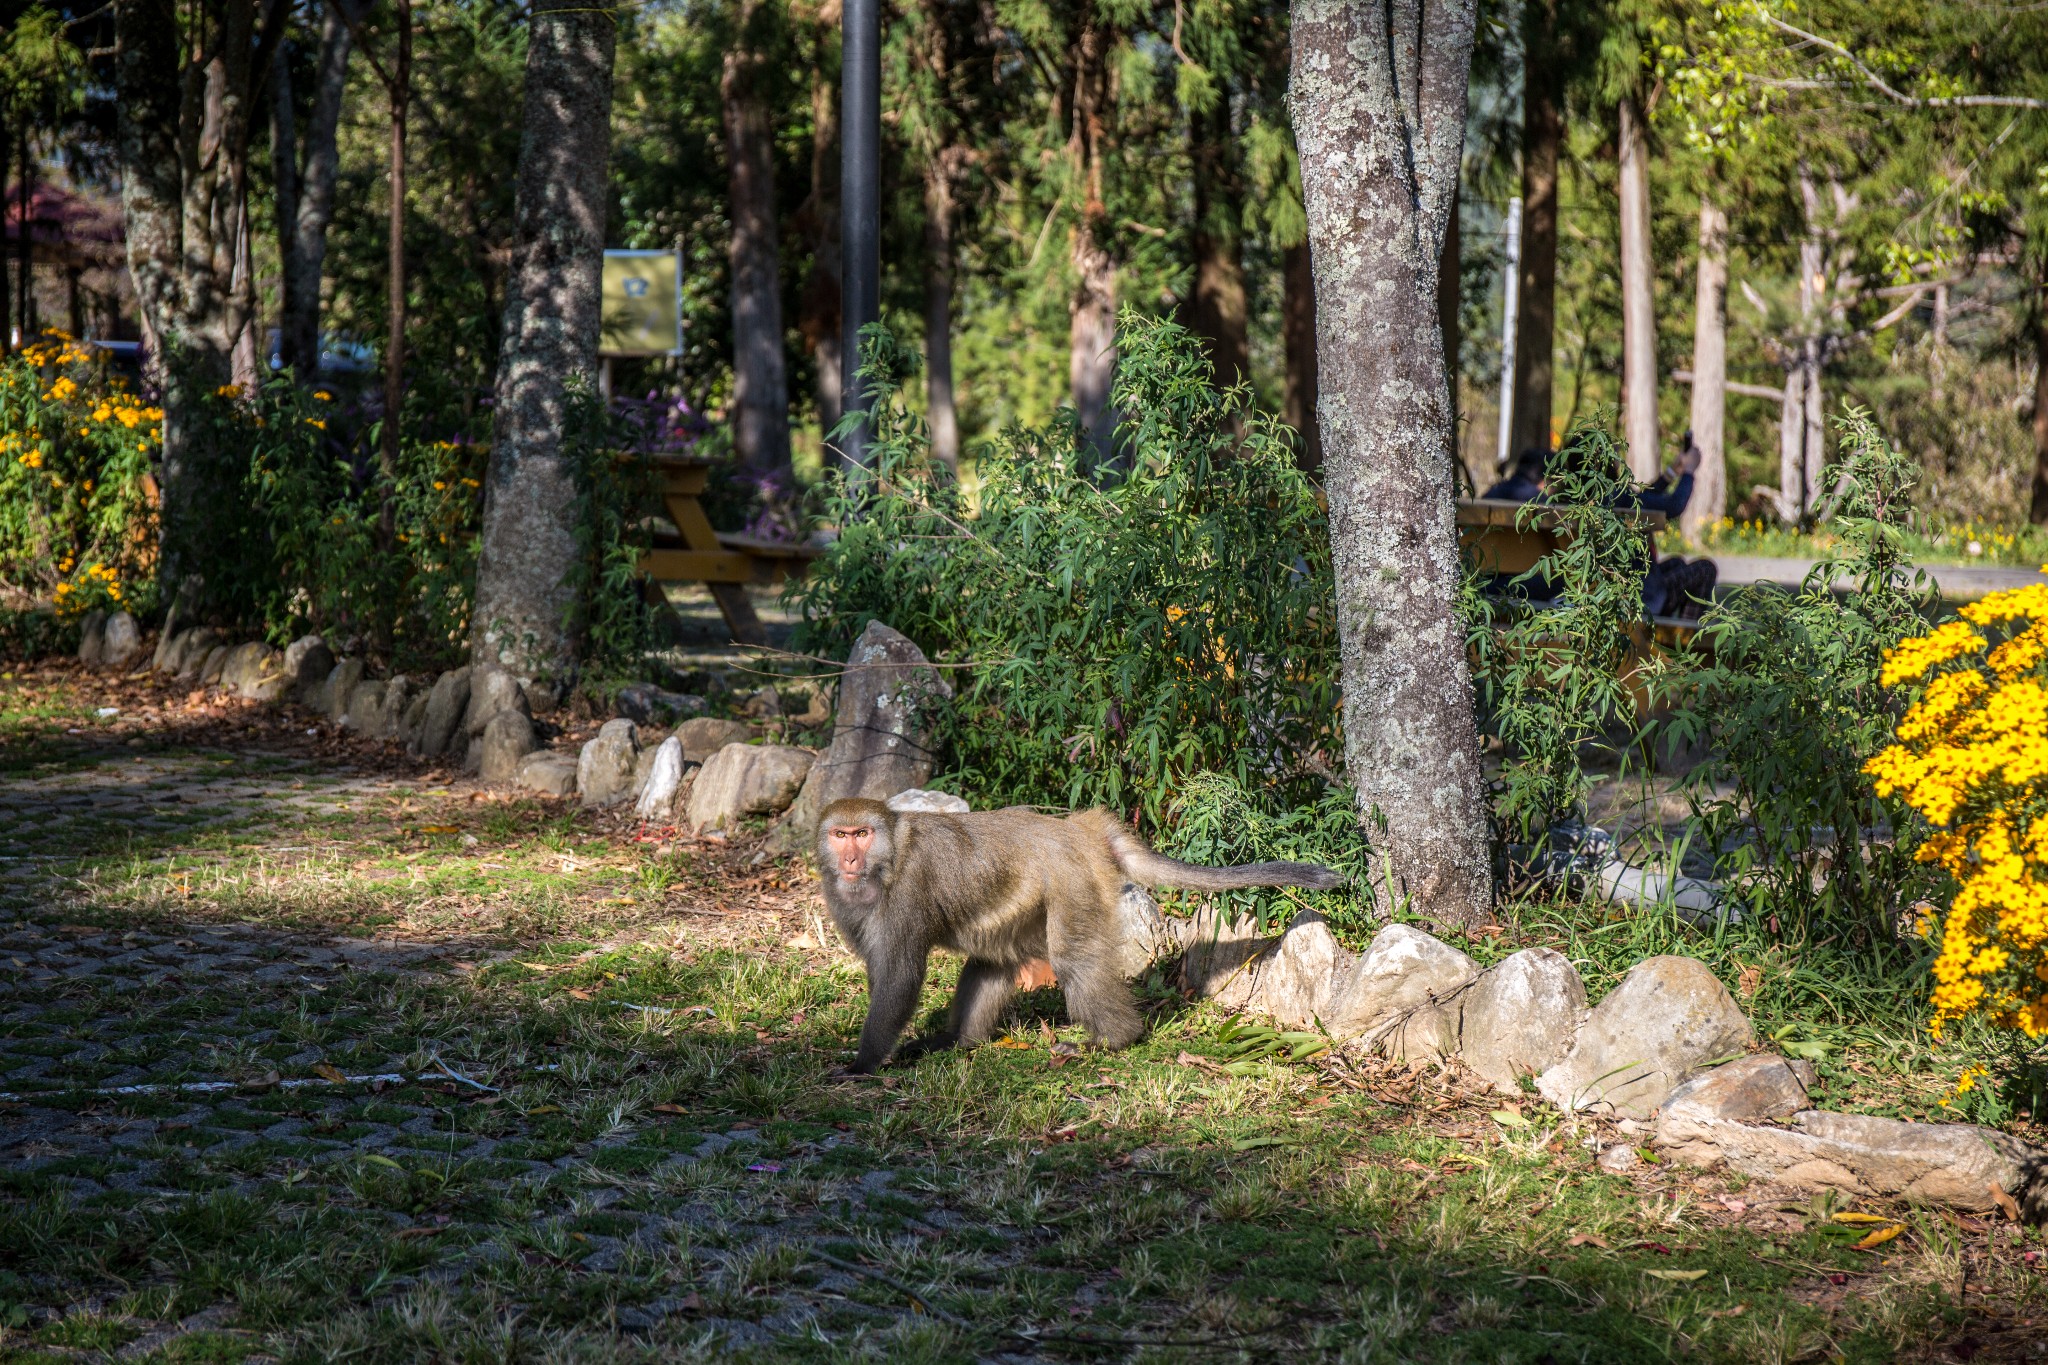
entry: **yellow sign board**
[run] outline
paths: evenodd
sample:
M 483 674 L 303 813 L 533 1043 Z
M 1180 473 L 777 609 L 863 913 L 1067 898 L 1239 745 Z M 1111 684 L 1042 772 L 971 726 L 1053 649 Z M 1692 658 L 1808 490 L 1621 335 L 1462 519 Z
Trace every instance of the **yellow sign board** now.
M 681 274 L 680 253 L 670 250 L 607 250 L 604 254 L 602 280 L 602 326 L 600 354 L 608 356 L 676 355 L 682 351 Z

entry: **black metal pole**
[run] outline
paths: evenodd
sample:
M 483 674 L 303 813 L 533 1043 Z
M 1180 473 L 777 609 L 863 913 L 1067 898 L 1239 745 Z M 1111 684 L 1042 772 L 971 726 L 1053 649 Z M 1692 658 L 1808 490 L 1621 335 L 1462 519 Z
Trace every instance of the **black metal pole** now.
M 860 361 L 860 328 L 879 319 L 880 0 L 844 0 L 842 11 L 842 206 L 842 387 L 844 410 L 867 412 L 868 398 L 857 377 Z M 840 443 L 849 464 L 867 463 L 868 430 L 865 422 Z

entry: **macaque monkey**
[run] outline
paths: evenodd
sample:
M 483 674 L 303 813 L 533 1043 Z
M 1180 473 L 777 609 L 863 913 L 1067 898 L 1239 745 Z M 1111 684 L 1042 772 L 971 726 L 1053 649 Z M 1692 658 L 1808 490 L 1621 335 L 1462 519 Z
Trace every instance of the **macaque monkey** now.
M 1064 990 L 1070 1014 L 1106 1049 L 1120 1049 L 1138 1041 L 1144 1025 L 1118 969 L 1122 936 L 1116 909 L 1124 883 L 1213 891 L 1264 886 L 1336 887 L 1345 879 L 1314 863 L 1271 862 L 1224 868 L 1200 867 L 1154 853 L 1107 811 L 1095 809 L 1060 818 L 1020 809 L 960 814 L 895 812 L 876 800 L 844 799 L 831 804 L 821 816 L 816 849 L 826 902 L 844 938 L 866 966 L 871 998 L 852 1071 L 870 1074 L 883 1064 L 916 1010 L 932 948 L 944 947 L 965 957 L 946 1030 L 906 1048 L 903 1055 L 988 1041 L 1013 991 L 1016 970 L 1030 959 L 1049 958 Z

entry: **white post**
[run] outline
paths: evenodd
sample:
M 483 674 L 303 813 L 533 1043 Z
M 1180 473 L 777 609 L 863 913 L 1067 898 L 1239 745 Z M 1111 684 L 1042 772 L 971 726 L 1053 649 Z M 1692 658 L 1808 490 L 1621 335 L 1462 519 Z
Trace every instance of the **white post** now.
M 1515 342 L 1518 308 L 1522 200 L 1516 196 L 1509 201 L 1506 223 L 1506 250 L 1502 344 L 1502 366 L 1499 401 L 1499 420 L 1497 438 L 1497 467 L 1506 467 L 1511 457 L 1510 447 L 1513 411 L 1515 358 Z

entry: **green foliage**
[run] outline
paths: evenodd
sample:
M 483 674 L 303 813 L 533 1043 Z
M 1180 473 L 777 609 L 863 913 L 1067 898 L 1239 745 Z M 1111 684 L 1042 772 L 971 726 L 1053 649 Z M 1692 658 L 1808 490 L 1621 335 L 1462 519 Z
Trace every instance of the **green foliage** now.
M 1694 774 L 1690 792 L 1696 841 L 1716 855 L 1716 872 L 1750 914 L 1806 936 L 1828 927 L 1888 940 L 1894 917 L 1939 875 L 1913 859 L 1905 809 L 1879 801 L 1863 765 L 1889 741 L 1897 715 L 1879 680 L 1883 651 L 1923 629 L 1934 604 L 1931 586 L 1906 558 L 1904 529 L 1916 471 L 1881 435 L 1866 413 L 1852 409 L 1836 423 L 1843 452 L 1837 550 L 1817 564 L 1796 594 L 1761 584 L 1732 593 L 1702 619 L 1698 660 L 1665 676 L 1688 701 L 1668 722 L 1675 737 L 1705 744 L 1712 755 Z M 1849 591 L 1833 589 L 1845 577 Z
M 1361 828 L 1353 794 L 1346 788 L 1332 784 L 1304 804 L 1275 809 L 1229 775 L 1198 774 L 1186 780 L 1159 843 L 1160 850 L 1182 860 L 1214 866 L 1274 860 L 1310 861 L 1334 868 L 1349 879 L 1347 886 L 1327 893 L 1280 887 L 1210 893 L 1206 898 L 1232 916 L 1249 915 L 1267 932 L 1280 930 L 1302 908 L 1312 909 L 1325 917 L 1340 940 L 1361 947 L 1379 927 L 1368 842 Z
M 978 460 L 980 486 L 973 502 L 929 453 L 925 431 L 900 398 L 917 359 L 881 328 L 869 333 L 866 370 L 881 388 L 871 472 L 835 478 L 828 494 L 839 537 L 793 596 L 804 612 L 797 648 L 838 657 L 870 619 L 885 619 L 946 666 L 960 695 L 944 714 L 957 788 L 988 800 L 1107 805 L 1157 824 L 1195 774 L 1226 773 L 1271 811 L 1314 802 L 1341 747 L 1335 737 L 1337 655 L 1328 536 L 1314 486 L 1295 468 L 1287 429 L 1251 408 L 1245 389 L 1214 390 L 1201 351 L 1181 327 L 1125 313 L 1114 405 L 1127 415 L 1118 467 L 1090 474 L 1071 411 L 1041 430 L 1012 429 Z
M 148 580 L 155 560 L 155 516 L 148 485 L 151 458 L 160 441 L 162 413 L 136 397 L 97 353 L 53 336 L 0 361 L 0 583 L 22 597 L 54 602 L 63 614 L 73 617 L 95 608 L 148 607 Z
M 1526 532 L 1540 522 L 1552 526 L 1560 545 L 1530 570 L 1503 584 L 1484 585 L 1468 578 L 1464 604 L 1476 686 L 1486 729 L 1503 743 L 1504 758 L 1493 784 L 1493 813 L 1500 836 L 1530 843 L 1554 820 L 1580 813 L 1591 786 L 1585 766 L 1589 750 L 1624 751 L 1634 725 L 1631 628 L 1642 621 L 1642 577 L 1648 561 L 1648 536 L 1641 519 L 1627 508 L 1631 486 L 1604 425 L 1597 421 L 1576 426 L 1553 462 L 1545 503 L 1524 505 L 1517 526 Z M 1531 590 L 1550 601 L 1532 605 Z

